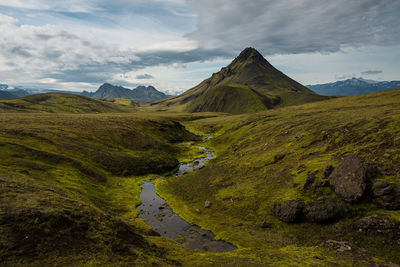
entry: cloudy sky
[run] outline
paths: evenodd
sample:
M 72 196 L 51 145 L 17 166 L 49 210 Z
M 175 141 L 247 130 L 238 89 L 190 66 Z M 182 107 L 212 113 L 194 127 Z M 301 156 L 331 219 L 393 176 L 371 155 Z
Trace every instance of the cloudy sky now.
M 229 63 L 243 49 L 250 46 L 256 48 L 276 67 L 303 84 L 325 83 L 355 76 L 378 80 L 400 80 L 400 1 L 396 0 L 241 0 L 66 0 L 0 0 L 0 83 L 31 88 L 74 90 L 96 90 L 100 84 L 106 82 L 131 87 L 150 84 L 163 91 L 172 93 L 187 90 Z

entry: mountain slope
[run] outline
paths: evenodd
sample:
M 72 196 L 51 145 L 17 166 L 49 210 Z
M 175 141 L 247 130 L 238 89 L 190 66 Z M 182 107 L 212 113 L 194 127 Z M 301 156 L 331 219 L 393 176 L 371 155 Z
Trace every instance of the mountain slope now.
M 375 92 L 400 88 L 400 81 L 386 81 L 382 82 L 366 80 L 361 78 L 353 78 L 347 80 L 324 84 L 311 85 L 307 85 L 307 87 L 317 93 L 322 95 L 333 96 L 348 96 L 364 94 Z
M 0 100 L 0 112 L 37 112 L 66 113 L 91 113 L 114 112 L 129 112 L 134 110 L 131 107 L 100 101 L 78 95 L 59 93 L 49 93 L 45 94 L 38 94 L 16 99 L 8 99 Z
M 84 91 L 82 95 L 96 99 L 109 98 L 124 98 L 132 100 L 138 102 L 147 102 L 157 100 L 168 97 L 167 95 L 157 90 L 152 86 L 144 87 L 146 86 L 139 86 L 135 89 L 131 89 L 125 88 L 121 86 L 116 86 L 106 83 L 99 87 L 99 89 L 95 92 L 91 93 Z
M 202 82 L 197 86 L 187 91 L 183 95 L 152 103 L 152 109 L 177 111 L 182 110 L 189 112 L 209 111 L 214 112 L 242 113 L 259 111 L 279 106 L 284 106 L 300 104 L 325 99 L 325 97 L 316 94 L 276 69 L 256 50 L 252 48 L 246 48 L 232 63 Z

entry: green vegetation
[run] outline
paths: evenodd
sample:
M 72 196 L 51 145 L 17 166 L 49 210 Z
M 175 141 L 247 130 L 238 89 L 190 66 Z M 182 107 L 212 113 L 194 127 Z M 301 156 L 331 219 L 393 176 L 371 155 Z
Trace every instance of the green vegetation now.
M 136 111 L 132 108 L 134 105 L 127 106 L 126 104 L 119 105 L 121 101 L 115 101 L 117 104 L 101 101 L 94 100 L 84 96 L 60 93 L 47 93 L 45 94 L 38 94 L 16 99 L 4 99 L 0 100 L 0 112 L 7 112 L 11 113 L 18 112 L 35 112 L 58 113 L 90 113 L 131 112 Z
M 280 221 L 271 213 L 273 203 L 278 199 L 286 200 L 301 199 L 306 203 L 327 196 L 336 197 L 329 187 L 303 189 L 307 173 L 317 171 L 317 180 L 321 180 L 323 167 L 331 164 L 336 166 L 342 157 L 355 152 L 366 161 L 377 164 L 384 170 L 384 174 L 374 179 L 394 183 L 400 180 L 400 90 L 395 90 L 374 94 L 343 98 L 267 111 L 255 114 L 205 119 L 185 123 L 188 128 L 210 133 L 217 132 L 217 137 L 208 141 L 208 145 L 218 152 L 218 157 L 205 168 L 190 174 L 157 182 L 157 189 L 175 211 L 186 219 L 214 232 L 218 236 L 242 248 L 250 248 L 256 253 L 265 256 L 276 251 L 292 253 L 302 261 L 308 262 L 308 251 L 313 247 L 319 247 L 325 241 L 329 239 L 350 241 L 355 247 L 367 249 L 359 259 L 369 261 L 375 261 L 369 256 L 374 255 L 386 262 L 400 262 L 397 245 L 382 238 L 365 237 L 353 232 L 350 226 L 352 222 L 363 216 L 375 213 L 384 213 L 395 219 L 399 219 L 399 211 L 381 210 L 373 200 L 367 196 L 362 202 L 347 206 L 353 215 L 336 223 L 319 225 L 310 223 L 287 224 Z M 204 209 L 204 203 L 207 199 L 213 203 L 211 208 Z M 261 228 L 262 222 L 266 222 L 266 228 Z M 195 209 L 201 209 L 201 214 L 197 213 Z M 319 257 L 325 257 L 324 251 Z

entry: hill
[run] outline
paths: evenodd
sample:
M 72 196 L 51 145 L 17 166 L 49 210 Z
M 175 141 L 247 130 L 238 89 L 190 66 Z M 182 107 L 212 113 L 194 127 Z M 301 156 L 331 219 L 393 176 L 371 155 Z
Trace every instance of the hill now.
M 1 266 L 157 266 L 175 265 L 167 253 L 167 247 L 156 246 L 150 239 L 155 233 L 138 218 L 135 208 L 139 203 L 140 182 L 147 178 L 138 176 L 156 173 L 161 174 L 174 169 L 178 163 L 177 159 L 181 149 L 175 144 L 198 139 L 194 135 L 188 132 L 177 122 L 148 114 L 144 117 L 130 114 L 55 114 L 1 113 L 0 118 L 0 258 Z
M 109 98 L 124 98 L 132 100 L 136 102 L 147 102 L 157 100 L 168 97 L 167 95 L 157 90 L 152 86 L 144 87 L 146 86 L 139 86 L 134 89 L 130 89 L 120 86 L 116 86 L 106 83 L 99 87 L 99 89 L 95 92 L 91 93 L 84 91 L 82 95 L 96 99 Z
M 217 152 L 218 157 L 203 169 L 183 176 L 157 181 L 157 191 L 175 211 L 187 220 L 195 223 L 206 229 L 212 229 L 216 235 L 240 247 L 252 249 L 255 254 L 264 259 L 265 265 L 280 266 L 325 266 L 330 264 L 363 266 L 380 258 L 381 263 L 388 262 L 400 263 L 398 248 L 400 240 L 400 122 L 400 89 L 365 95 L 340 98 L 252 114 L 204 119 L 186 123 L 186 128 L 214 136 L 206 145 Z M 335 180 L 341 177 L 351 180 L 353 184 L 343 181 L 345 187 L 335 187 Z M 344 260 L 330 259 L 324 248 L 334 252 Z M 345 256 L 353 257 L 366 263 L 354 262 Z M 206 200 L 213 205 L 204 209 Z M 284 251 L 288 256 L 276 256 Z
M 299 104 L 321 100 L 326 98 L 318 95 L 287 76 L 273 67 L 258 51 L 252 48 L 246 48 L 232 63 L 202 82 L 197 86 L 176 97 L 151 103 L 152 109 L 177 111 L 198 112 L 223 112 L 235 114 L 241 113 L 254 112 L 272 108 Z
M 375 92 L 400 88 L 400 81 L 387 81 L 381 82 L 370 80 L 366 80 L 362 78 L 353 78 L 347 80 L 324 84 L 311 85 L 307 85 L 308 88 L 319 94 L 329 96 L 348 96 L 365 94 Z
M 0 100 L 0 112 L 7 112 L 11 113 L 16 112 L 39 112 L 62 113 L 80 113 L 125 112 L 133 111 L 133 109 L 126 106 L 100 101 L 78 95 L 59 93 L 47 93 L 45 94 L 40 94 L 30 95 L 22 98 L 14 99 L 8 99 Z

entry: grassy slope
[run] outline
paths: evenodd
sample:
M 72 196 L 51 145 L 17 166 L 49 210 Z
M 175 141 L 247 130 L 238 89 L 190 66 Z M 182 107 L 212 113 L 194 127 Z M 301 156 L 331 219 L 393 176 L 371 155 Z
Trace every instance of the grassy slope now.
M 39 112 L 62 113 L 91 113 L 114 112 L 131 112 L 135 110 L 125 105 L 119 105 L 117 100 L 117 104 L 94 100 L 83 96 L 70 94 L 58 93 L 48 93 L 44 94 L 39 94 L 27 96 L 22 98 L 14 99 L 0 100 L 0 113 L 9 112 L 9 113 L 18 112 Z
M 139 202 L 140 182 L 150 177 L 136 176 L 147 173 L 171 171 L 176 165 L 181 148 L 174 143 L 192 140 L 198 138 L 186 131 L 179 124 L 161 116 L 150 115 L 98 114 L 89 115 L 59 114 L 18 114 L 2 113 L 0 117 L 0 234 L 0 262 L 7 265 L 76 265 L 81 264 L 106 265 L 151 265 L 151 263 L 166 264 L 174 262 L 167 259 L 165 249 L 156 246 L 146 237 L 150 232 L 149 227 L 137 218 L 135 207 Z
M 275 199 L 303 199 L 307 202 L 317 199 L 324 195 L 334 195 L 329 188 L 314 191 L 302 189 L 308 172 L 319 170 L 317 176 L 319 180 L 324 167 L 329 164 L 336 166 L 342 156 L 356 152 L 365 159 L 379 164 L 387 171 L 386 175 L 376 178 L 394 183 L 400 181 L 400 89 L 367 95 L 341 98 L 299 106 L 288 107 L 255 114 L 218 118 L 211 118 L 187 123 L 187 127 L 196 131 L 201 131 L 218 136 L 207 143 L 217 151 L 218 158 L 210 163 L 208 167 L 191 174 L 158 182 L 157 187 L 159 192 L 177 212 L 187 219 L 213 231 L 219 236 L 243 248 L 235 252 L 237 256 L 256 258 L 262 262 L 286 265 L 326 264 L 343 260 L 349 264 L 361 264 L 361 260 L 374 261 L 379 259 L 366 257 L 372 254 L 386 261 L 400 262 L 397 245 L 380 238 L 365 238 L 349 230 L 349 224 L 361 216 L 373 213 L 384 213 L 400 221 L 400 211 L 381 211 L 373 201 L 366 199 L 349 207 L 355 215 L 334 224 L 319 225 L 310 223 L 288 224 L 279 221 L 272 214 L 271 209 Z M 345 240 L 352 242 L 356 247 L 363 247 L 368 251 L 351 259 L 333 258 L 319 245 L 328 239 Z M 211 208 L 203 209 L 205 199 L 213 203 Z M 281 160 L 275 163 L 274 156 L 287 155 Z M 264 220 L 270 225 L 265 229 L 260 227 Z M 197 208 L 201 210 L 201 214 L 194 212 Z

